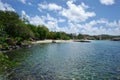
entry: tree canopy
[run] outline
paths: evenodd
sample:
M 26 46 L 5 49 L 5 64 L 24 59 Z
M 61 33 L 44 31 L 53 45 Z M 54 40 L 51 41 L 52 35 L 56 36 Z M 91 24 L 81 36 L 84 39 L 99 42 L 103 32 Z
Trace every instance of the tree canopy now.
M 0 37 L 5 37 L 3 38 L 7 37 L 12 38 L 10 37 L 14 38 L 19 37 L 23 39 L 28 39 L 30 38 L 35 39 L 39 40 L 38 39 L 42 40 L 47 39 L 65 39 L 63 40 L 72 39 L 84 39 L 88 38 L 93 39 L 99 39 L 99 36 L 91 36 L 83 34 L 76 35 L 70 34 L 68 34 L 64 32 L 57 32 L 49 31 L 49 29 L 44 25 L 38 25 L 38 26 L 30 24 L 28 20 L 27 19 L 23 17 L 23 19 L 21 19 L 21 18 L 16 12 L 10 11 L 0 11 Z M 100 36 L 104 39 L 109 39 L 107 38 L 111 39 L 113 37 L 106 35 L 102 36 L 104 35 Z

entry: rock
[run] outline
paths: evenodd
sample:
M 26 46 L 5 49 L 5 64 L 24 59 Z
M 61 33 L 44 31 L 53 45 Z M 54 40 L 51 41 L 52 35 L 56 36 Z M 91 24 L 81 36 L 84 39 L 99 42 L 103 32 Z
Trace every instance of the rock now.
M 56 43 L 56 41 L 54 40 L 52 40 L 52 43 Z

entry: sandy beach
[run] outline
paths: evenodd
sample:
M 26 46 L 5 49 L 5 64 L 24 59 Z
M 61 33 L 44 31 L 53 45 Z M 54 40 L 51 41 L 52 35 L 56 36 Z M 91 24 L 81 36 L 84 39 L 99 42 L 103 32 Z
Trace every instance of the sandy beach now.
M 31 42 L 32 44 L 45 43 L 52 43 L 52 41 L 55 41 L 56 43 L 65 42 L 73 42 L 73 40 L 38 40 L 40 41 L 35 41 Z

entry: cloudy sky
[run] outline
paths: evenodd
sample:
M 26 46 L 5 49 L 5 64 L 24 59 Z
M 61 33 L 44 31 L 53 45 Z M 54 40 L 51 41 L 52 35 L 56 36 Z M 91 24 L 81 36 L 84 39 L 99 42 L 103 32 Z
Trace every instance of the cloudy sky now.
M 47 26 L 51 31 L 63 31 L 69 33 L 78 33 L 94 35 L 105 34 L 116 35 L 120 35 L 120 0 L 0 0 L 0 10 L 5 10 L 14 11 L 18 13 L 21 17 L 23 17 L 27 18 L 30 22 L 31 24 L 38 25 L 43 24 Z

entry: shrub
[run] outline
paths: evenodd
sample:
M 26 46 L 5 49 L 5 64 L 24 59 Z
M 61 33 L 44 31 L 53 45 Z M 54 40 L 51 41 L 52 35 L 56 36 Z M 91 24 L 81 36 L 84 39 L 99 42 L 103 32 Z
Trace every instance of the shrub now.
M 14 61 L 10 61 L 7 55 L 5 55 L 0 52 L 0 74 L 4 73 L 5 71 L 11 69 L 16 66 L 21 64 L 19 64 L 19 63 Z

